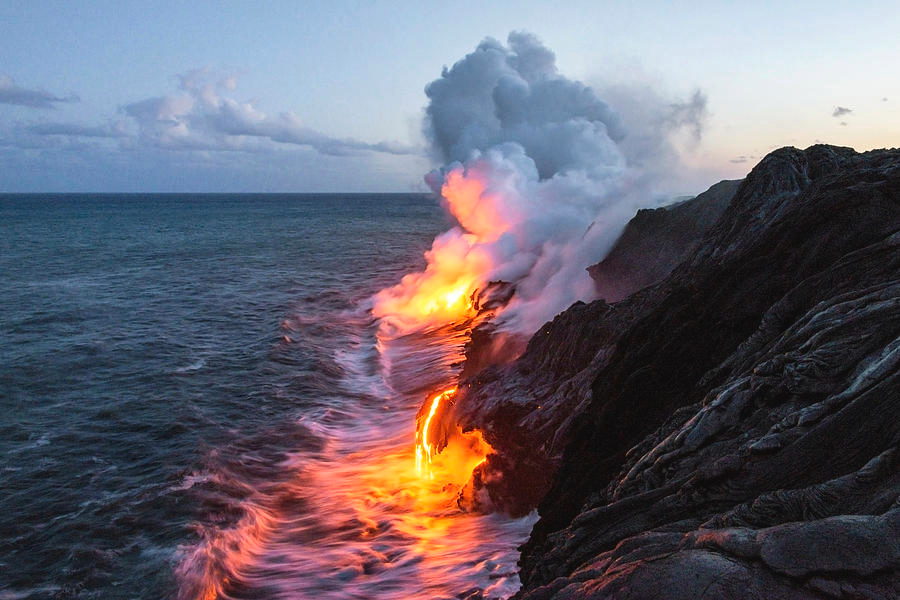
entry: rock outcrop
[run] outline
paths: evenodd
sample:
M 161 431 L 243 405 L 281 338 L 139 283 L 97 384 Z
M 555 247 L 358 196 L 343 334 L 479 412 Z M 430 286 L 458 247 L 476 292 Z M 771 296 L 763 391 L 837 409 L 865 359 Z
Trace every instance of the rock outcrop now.
M 518 515 L 539 504 L 540 518 L 521 554 L 522 600 L 606 598 L 900 598 L 900 149 L 857 153 L 851 149 L 818 145 L 807 149 L 783 148 L 768 155 L 740 185 L 726 209 L 696 245 L 685 235 L 686 258 L 660 281 L 617 302 L 578 303 L 538 330 L 517 362 L 485 369 L 464 381 L 452 416 L 465 428 L 479 427 L 499 455 L 482 465 L 474 480 L 494 505 Z
M 612 249 L 603 261 L 588 268 L 589 273 L 594 280 L 600 297 L 609 302 L 616 302 L 643 288 L 658 282 L 666 276 L 696 248 L 705 233 L 719 218 L 735 194 L 742 180 L 723 180 L 692 199 L 661 208 L 640 210 L 628 224 Z

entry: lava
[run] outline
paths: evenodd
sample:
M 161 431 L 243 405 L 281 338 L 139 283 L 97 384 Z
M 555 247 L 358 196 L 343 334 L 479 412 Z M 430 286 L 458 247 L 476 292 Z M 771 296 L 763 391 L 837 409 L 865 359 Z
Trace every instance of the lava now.
M 427 264 L 424 271 L 405 275 L 399 284 L 381 291 L 375 297 L 372 314 L 381 320 L 379 339 L 388 340 L 417 331 L 429 330 L 446 326 L 469 327 L 480 317 L 476 299 L 479 289 L 485 289 L 500 262 L 495 245 L 516 223 L 515 213 L 502 195 L 487 184 L 493 179 L 488 164 L 475 162 L 467 166 L 456 166 L 444 176 L 440 192 L 446 207 L 460 225 L 436 237 L 430 249 L 424 254 Z M 438 471 L 443 481 L 465 483 L 476 466 L 484 461 L 491 448 L 478 431 L 464 432 L 458 427 L 443 423 L 442 403 L 449 403 L 457 391 L 455 387 L 443 391 L 430 398 L 426 414 L 416 421 L 415 448 L 416 472 L 434 480 Z M 443 426 L 435 432 L 437 422 Z M 439 453 L 441 465 L 436 464 Z
M 457 388 L 453 387 L 435 395 L 430 402 L 427 415 L 424 419 L 417 418 L 415 440 L 415 457 L 416 473 L 434 480 L 436 471 L 440 474 L 440 479 L 448 484 L 460 486 L 466 482 L 475 468 L 486 460 L 487 455 L 494 450 L 478 430 L 464 432 L 457 426 L 452 427 L 442 445 L 436 440 L 431 425 L 442 402 L 449 402 L 456 394 Z
M 428 434 L 430 424 L 442 399 L 448 399 L 456 393 L 456 388 L 454 387 L 443 392 L 435 396 L 431 401 L 429 412 L 420 430 L 417 426 L 415 455 L 416 461 L 416 469 L 419 474 L 422 474 L 423 461 L 430 465 L 432 461 L 432 445 L 429 441 Z

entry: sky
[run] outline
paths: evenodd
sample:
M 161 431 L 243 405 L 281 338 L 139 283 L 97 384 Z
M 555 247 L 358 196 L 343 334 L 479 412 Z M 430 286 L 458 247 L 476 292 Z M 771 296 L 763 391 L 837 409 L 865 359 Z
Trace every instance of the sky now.
M 422 130 L 427 85 L 489 36 L 504 42 L 511 31 L 530 31 L 555 53 L 558 72 L 598 90 L 640 89 L 674 104 L 690 100 L 699 91 L 706 102 L 702 129 L 679 144 L 689 176 L 674 193 L 698 193 L 719 179 L 743 177 L 769 150 L 786 145 L 803 147 L 822 142 L 864 149 L 900 146 L 900 2 L 677 2 L 531 1 L 380 2 L 376 1 L 268 2 L 69 2 L 4 0 L 0 12 L 0 192 L 305 192 L 424 191 L 423 176 L 437 164 Z M 609 104 L 628 114 L 628 100 Z

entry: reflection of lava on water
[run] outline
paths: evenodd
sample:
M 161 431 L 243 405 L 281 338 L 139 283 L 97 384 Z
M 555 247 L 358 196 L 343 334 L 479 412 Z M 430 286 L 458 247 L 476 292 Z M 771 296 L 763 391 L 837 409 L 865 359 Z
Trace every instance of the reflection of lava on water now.
M 489 449 L 478 434 L 450 435 L 438 420 L 452 399 L 452 393 L 428 394 L 428 390 L 447 389 L 461 358 L 461 348 L 467 337 L 467 327 L 448 327 L 391 338 L 376 335 L 377 326 L 361 314 L 356 324 L 364 333 L 337 352 L 343 376 L 331 394 L 345 398 L 341 404 L 305 412 L 284 444 L 280 461 L 262 456 L 254 443 L 245 443 L 241 453 L 226 460 L 214 456 L 207 481 L 197 487 L 207 503 L 223 513 L 239 516 L 232 522 L 213 521 L 199 531 L 203 542 L 186 552 L 179 568 L 183 599 L 242 598 L 447 598 L 478 589 L 488 598 L 508 597 L 518 589 L 515 546 L 525 539 L 534 519 L 512 519 L 500 514 L 483 515 L 462 512 L 456 502 L 472 471 Z M 418 465 L 410 431 L 425 396 L 428 413 L 419 414 L 420 440 L 427 440 L 431 459 Z M 261 432 L 258 444 L 264 446 L 279 441 Z M 429 413 L 432 417 L 427 436 L 422 428 Z

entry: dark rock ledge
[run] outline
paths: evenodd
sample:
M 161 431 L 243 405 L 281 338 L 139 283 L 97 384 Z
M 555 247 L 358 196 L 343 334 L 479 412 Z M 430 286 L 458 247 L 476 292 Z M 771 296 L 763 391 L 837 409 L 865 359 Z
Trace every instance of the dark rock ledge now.
M 656 244 L 638 235 L 593 270 L 603 293 L 604 277 L 617 269 L 636 285 L 664 278 L 615 302 L 578 303 L 541 328 L 515 363 L 486 368 L 464 380 L 451 416 L 465 428 L 479 427 L 498 452 L 475 473 L 472 496 L 517 515 L 539 506 L 540 519 L 522 550 L 520 599 L 900 598 L 900 149 L 857 153 L 851 149 L 818 145 L 804 151 L 786 147 L 770 154 L 747 176 L 715 222 L 681 225 L 675 241 Z M 639 273 L 641 251 L 651 254 L 649 273 Z M 616 288 L 610 299 L 631 291 Z M 665 222 L 644 230 L 664 231 Z

